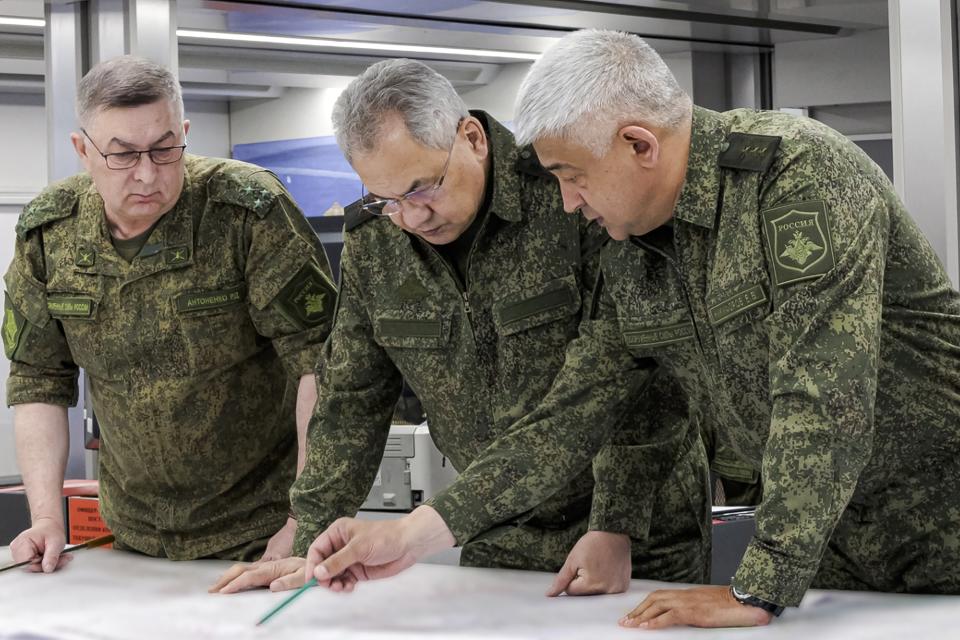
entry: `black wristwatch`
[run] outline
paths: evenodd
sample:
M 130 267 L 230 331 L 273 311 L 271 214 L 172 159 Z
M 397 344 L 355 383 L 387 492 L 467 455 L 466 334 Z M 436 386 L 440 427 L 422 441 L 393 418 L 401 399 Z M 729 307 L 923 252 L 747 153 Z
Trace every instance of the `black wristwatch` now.
M 775 616 L 780 616 L 786 607 L 772 603 L 755 596 L 748 594 L 739 592 L 732 584 L 730 590 L 731 595 L 741 604 L 748 605 L 760 608 L 770 613 Z

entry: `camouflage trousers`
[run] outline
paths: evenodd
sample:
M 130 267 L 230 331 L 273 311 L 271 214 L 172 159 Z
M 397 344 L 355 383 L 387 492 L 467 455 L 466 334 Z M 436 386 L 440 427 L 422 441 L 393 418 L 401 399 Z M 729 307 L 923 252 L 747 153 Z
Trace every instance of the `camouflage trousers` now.
M 696 584 L 709 583 L 711 563 L 709 480 L 703 449 L 696 443 L 675 466 L 669 478 L 663 483 L 654 506 L 651 524 L 646 539 L 631 539 L 632 578 Z M 549 528 L 520 524 L 500 526 L 482 534 L 463 547 L 460 565 L 470 566 L 558 572 L 569 552 L 588 528 L 588 516 L 563 528 Z
M 244 543 L 228 549 L 214 553 L 201 559 L 208 559 L 227 560 L 237 562 L 254 562 L 260 559 L 267 547 L 270 537 L 263 538 Z M 136 553 L 143 553 L 136 549 L 124 544 L 118 540 L 113 543 L 113 548 L 119 550 Z
M 952 465 L 937 473 L 907 474 L 881 491 L 863 497 L 855 495 L 833 532 L 813 583 L 814 588 L 876 591 L 906 593 L 960 594 L 960 494 L 958 488 L 960 465 Z

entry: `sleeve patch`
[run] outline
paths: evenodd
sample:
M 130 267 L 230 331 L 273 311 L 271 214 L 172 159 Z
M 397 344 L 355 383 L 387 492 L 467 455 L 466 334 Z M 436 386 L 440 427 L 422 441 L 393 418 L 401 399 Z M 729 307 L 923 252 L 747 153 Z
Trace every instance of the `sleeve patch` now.
M 288 319 L 302 329 L 313 327 L 332 320 L 337 295 L 336 288 L 330 279 L 312 259 L 301 269 L 281 291 L 278 296 L 278 301 Z
M 24 317 L 11 302 L 9 295 L 5 294 L 5 306 L 2 334 L 5 352 L 7 357 L 12 360 L 24 335 L 27 324 Z
M 774 283 L 779 287 L 796 282 L 819 277 L 830 271 L 836 265 L 830 232 L 826 204 L 822 201 L 808 201 L 790 204 L 762 211 L 764 234 L 773 270 Z

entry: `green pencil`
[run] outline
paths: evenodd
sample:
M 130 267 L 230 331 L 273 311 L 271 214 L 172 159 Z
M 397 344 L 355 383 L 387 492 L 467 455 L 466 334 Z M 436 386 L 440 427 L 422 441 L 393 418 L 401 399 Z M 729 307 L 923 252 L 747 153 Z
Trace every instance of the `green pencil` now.
M 256 626 L 259 626 L 263 624 L 306 591 L 307 589 L 317 585 L 317 578 L 312 578 L 294 593 L 287 598 L 258 621 Z

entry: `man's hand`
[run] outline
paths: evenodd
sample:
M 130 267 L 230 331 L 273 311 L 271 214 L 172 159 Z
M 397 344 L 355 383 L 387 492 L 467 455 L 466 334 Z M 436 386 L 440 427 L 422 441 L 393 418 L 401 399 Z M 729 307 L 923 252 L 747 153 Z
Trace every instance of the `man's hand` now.
M 66 541 L 63 524 L 50 518 L 38 518 L 34 522 L 32 527 L 19 534 L 10 544 L 13 563 L 31 560 L 28 569 L 33 572 L 51 573 L 63 567 L 72 560 L 72 556 L 68 554 L 62 554 Z
M 588 531 L 574 546 L 547 593 L 551 598 L 565 592 L 570 596 L 621 593 L 628 589 L 632 568 L 630 538 L 626 535 L 597 531 Z
M 256 588 L 267 587 L 272 591 L 283 591 L 301 587 L 304 583 L 304 573 L 305 559 L 298 557 L 289 557 L 283 559 L 271 561 L 261 561 L 250 564 L 244 563 L 236 564 L 221 576 L 207 592 L 212 593 L 229 594 Z
M 675 625 L 689 625 L 697 627 L 745 627 L 767 625 L 773 617 L 771 613 L 757 607 L 742 604 L 733 597 L 728 587 L 718 586 L 708 586 L 680 590 L 674 589 L 654 591 L 632 611 L 619 621 L 621 626 L 651 629 L 660 629 Z
M 270 539 L 260 561 L 265 561 L 278 560 L 289 557 L 292 552 L 295 532 L 297 525 L 297 521 L 289 517 L 284 526 L 275 534 Z
M 335 591 L 352 591 L 358 581 L 379 579 L 392 576 L 406 569 L 423 556 L 455 545 L 455 539 L 438 513 L 430 506 L 420 506 L 404 518 L 388 521 L 368 521 L 349 518 L 338 519 L 311 544 L 307 556 L 305 575 L 307 579 L 316 577 L 319 585 Z

